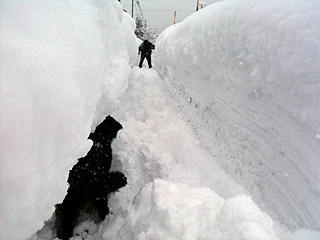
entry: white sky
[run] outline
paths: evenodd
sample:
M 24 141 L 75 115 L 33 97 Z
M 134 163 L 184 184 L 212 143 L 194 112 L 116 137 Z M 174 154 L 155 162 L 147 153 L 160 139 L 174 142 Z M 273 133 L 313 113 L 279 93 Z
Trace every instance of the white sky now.
M 148 26 L 153 28 L 156 30 L 161 30 L 173 24 L 174 20 L 174 11 L 177 11 L 176 18 L 176 22 L 179 22 L 194 12 L 195 12 L 196 8 L 197 0 L 139 0 L 140 4 L 143 10 L 144 15 L 147 20 Z M 123 6 L 131 15 L 131 4 L 132 0 L 120 0 Z M 208 4 L 213 2 L 213 0 L 200 0 L 200 2 L 205 2 Z

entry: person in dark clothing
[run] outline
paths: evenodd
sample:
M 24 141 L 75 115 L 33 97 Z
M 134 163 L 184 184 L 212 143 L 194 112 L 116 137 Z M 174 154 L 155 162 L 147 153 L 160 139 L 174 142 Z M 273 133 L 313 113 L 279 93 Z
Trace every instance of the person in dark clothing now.
M 69 186 L 68 192 L 64 200 L 61 204 L 56 205 L 56 223 L 57 237 L 63 240 L 69 240 L 73 234 L 73 230 L 76 225 L 79 214 L 81 209 L 88 204 L 91 204 L 97 211 L 99 217 L 102 221 L 109 212 L 108 203 L 108 198 L 109 194 L 116 191 L 127 184 L 127 178 L 122 172 L 114 171 L 110 171 L 112 160 L 112 150 L 111 146 L 112 142 L 116 137 L 119 130 L 122 129 L 122 125 L 110 116 L 107 116 L 103 122 L 97 126 L 94 132 L 90 134 L 88 138 L 94 142 L 92 147 L 85 157 L 80 158 L 70 171 L 68 180 Z
M 151 59 L 152 50 L 156 49 L 155 48 L 155 45 L 148 41 L 149 40 L 144 40 L 142 44 L 139 47 L 139 54 L 138 52 L 139 56 L 141 52 L 140 64 L 139 62 L 139 67 L 142 68 L 143 62 L 146 57 L 149 67 L 150 68 L 152 68 Z

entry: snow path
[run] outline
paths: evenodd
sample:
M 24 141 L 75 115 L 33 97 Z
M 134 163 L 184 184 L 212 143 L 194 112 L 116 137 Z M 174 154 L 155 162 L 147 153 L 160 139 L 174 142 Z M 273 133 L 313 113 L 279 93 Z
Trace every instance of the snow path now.
M 203 186 L 208 186 L 224 198 L 229 198 L 241 193 L 247 193 L 245 189 L 238 184 L 217 164 L 206 150 L 201 147 L 198 139 L 189 123 L 185 122 L 179 115 L 176 103 L 170 97 L 166 91 L 163 81 L 155 70 L 133 67 L 131 79 L 130 77 L 128 91 L 121 101 L 122 108 L 117 112 L 113 114 L 121 123 L 124 127 L 118 138 L 127 142 L 126 146 L 135 144 L 134 149 L 139 149 L 136 160 L 138 163 L 141 158 L 146 161 L 145 166 L 136 166 L 136 169 L 142 168 L 144 170 L 151 171 L 153 175 L 144 181 L 147 182 L 155 177 L 163 178 L 168 180 L 182 182 L 194 187 Z M 115 153 L 119 144 L 115 143 L 114 149 Z M 134 173 L 130 172 L 125 174 L 131 175 Z M 136 179 L 135 175 L 132 179 Z
M 127 92 L 121 100 L 121 109 L 112 114 L 124 127 L 113 144 L 114 159 L 112 168 L 123 171 L 128 178 L 128 185 L 112 196 L 109 202 L 111 213 L 105 221 L 105 228 L 95 235 L 96 239 L 106 238 L 111 239 L 229 239 L 242 235 L 246 239 L 276 239 L 272 227 L 272 220 L 255 205 L 244 188 L 232 179 L 216 162 L 206 149 L 202 148 L 195 134 L 191 124 L 182 119 L 177 108 L 177 104 L 170 96 L 163 81 L 155 70 L 133 67 Z

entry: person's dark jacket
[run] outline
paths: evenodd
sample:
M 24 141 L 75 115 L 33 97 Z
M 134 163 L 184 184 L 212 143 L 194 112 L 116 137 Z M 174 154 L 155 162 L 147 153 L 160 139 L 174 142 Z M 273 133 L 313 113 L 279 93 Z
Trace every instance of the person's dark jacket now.
M 148 41 L 149 40 L 144 40 L 142 44 L 139 47 L 139 54 L 142 53 L 142 55 L 150 55 L 152 54 L 152 50 L 156 49 L 155 48 L 155 45 Z
M 89 137 L 94 143 L 92 147 L 85 157 L 80 158 L 70 171 L 68 181 L 70 185 L 66 196 L 62 203 L 56 205 L 55 222 L 57 237 L 63 240 L 69 240 L 73 235 L 73 230 L 77 223 L 78 217 L 90 206 L 89 212 L 95 209 L 102 221 L 109 212 L 108 203 L 108 198 L 109 194 L 116 191 L 127 184 L 127 178 L 122 172 L 116 171 L 110 171 L 112 160 L 112 150 L 111 146 L 112 142 L 116 137 L 119 130 L 122 129 L 122 125 L 110 116 L 107 116 L 105 120 L 97 126 L 94 132 L 89 135 Z

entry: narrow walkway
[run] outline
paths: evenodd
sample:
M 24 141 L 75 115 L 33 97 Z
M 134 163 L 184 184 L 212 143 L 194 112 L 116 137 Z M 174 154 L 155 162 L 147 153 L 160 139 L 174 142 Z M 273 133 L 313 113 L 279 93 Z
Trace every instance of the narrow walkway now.
M 144 166 L 135 166 L 135 170 L 140 168 L 142 176 L 137 176 L 132 172 L 126 174 L 132 175 L 132 182 L 139 181 L 147 175 L 151 174 L 148 179 L 151 180 L 155 177 L 182 182 L 194 187 L 203 186 L 208 186 L 224 198 L 229 198 L 241 193 L 245 193 L 245 190 L 231 179 L 214 161 L 212 157 L 200 146 L 191 126 L 180 117 L 177 109 L 176 104 L 165 90 L 163 81 L 155 70 L 133 67 L 132 74 L 129 83 L 128 91 L 121 101 L 121 109 L 112 115 L 119 120 L 124 127 L 123 132 L 119 134 L 119 139 L 127 141 L 126 146 L 135 144 L 134 149 L 141 151 L 135 158 L 131 156 L 133 162 L 141 162 L 141 155 L 143 155 Z M 117 147 L 122 144 L 118 142 L 114 148 L 117 153 Z M 152 166 L 151 169 L 145 169 L 148 165 Z
M 184 121 L 180 115 L 176 104 L 165 89 L 164 83 L 155 70 L 143 68 L 133 67 L 127 92 L 121 100 L 120 110 L 112 114 L 124 127 L 113 144 L 114 160 L 112 168 L 123 171 L 128 178 L 128 185 L 112 196 L 109 202 L 111 213 L 108 217 L 103 235 L 111 239 L 144 239 L 163 239 L 167 237 L 174 239 L 208 239 L 208 235 L 213 237 L 209 239 L 220 239 L 221 234 L 233 228 L 233 224 L 224 224 L 228 222 L 240 222 L 244 221 L 254 225 L 262 219 L 264 230 L 271 233 L 263 236 L 273 240 L 271 219 L 265 214 L 252 202 L 251 198 L 240 194 L 248 195 L 245 189 L 233 180 L 214 160 L 206 150 L 201 147 L 190 123 Z M 237 211 L 235 215 L 223 211 Z M 254 233 L 254 228 L 247 231 Z M 262 231 L 262 235 L 266 233 Z

